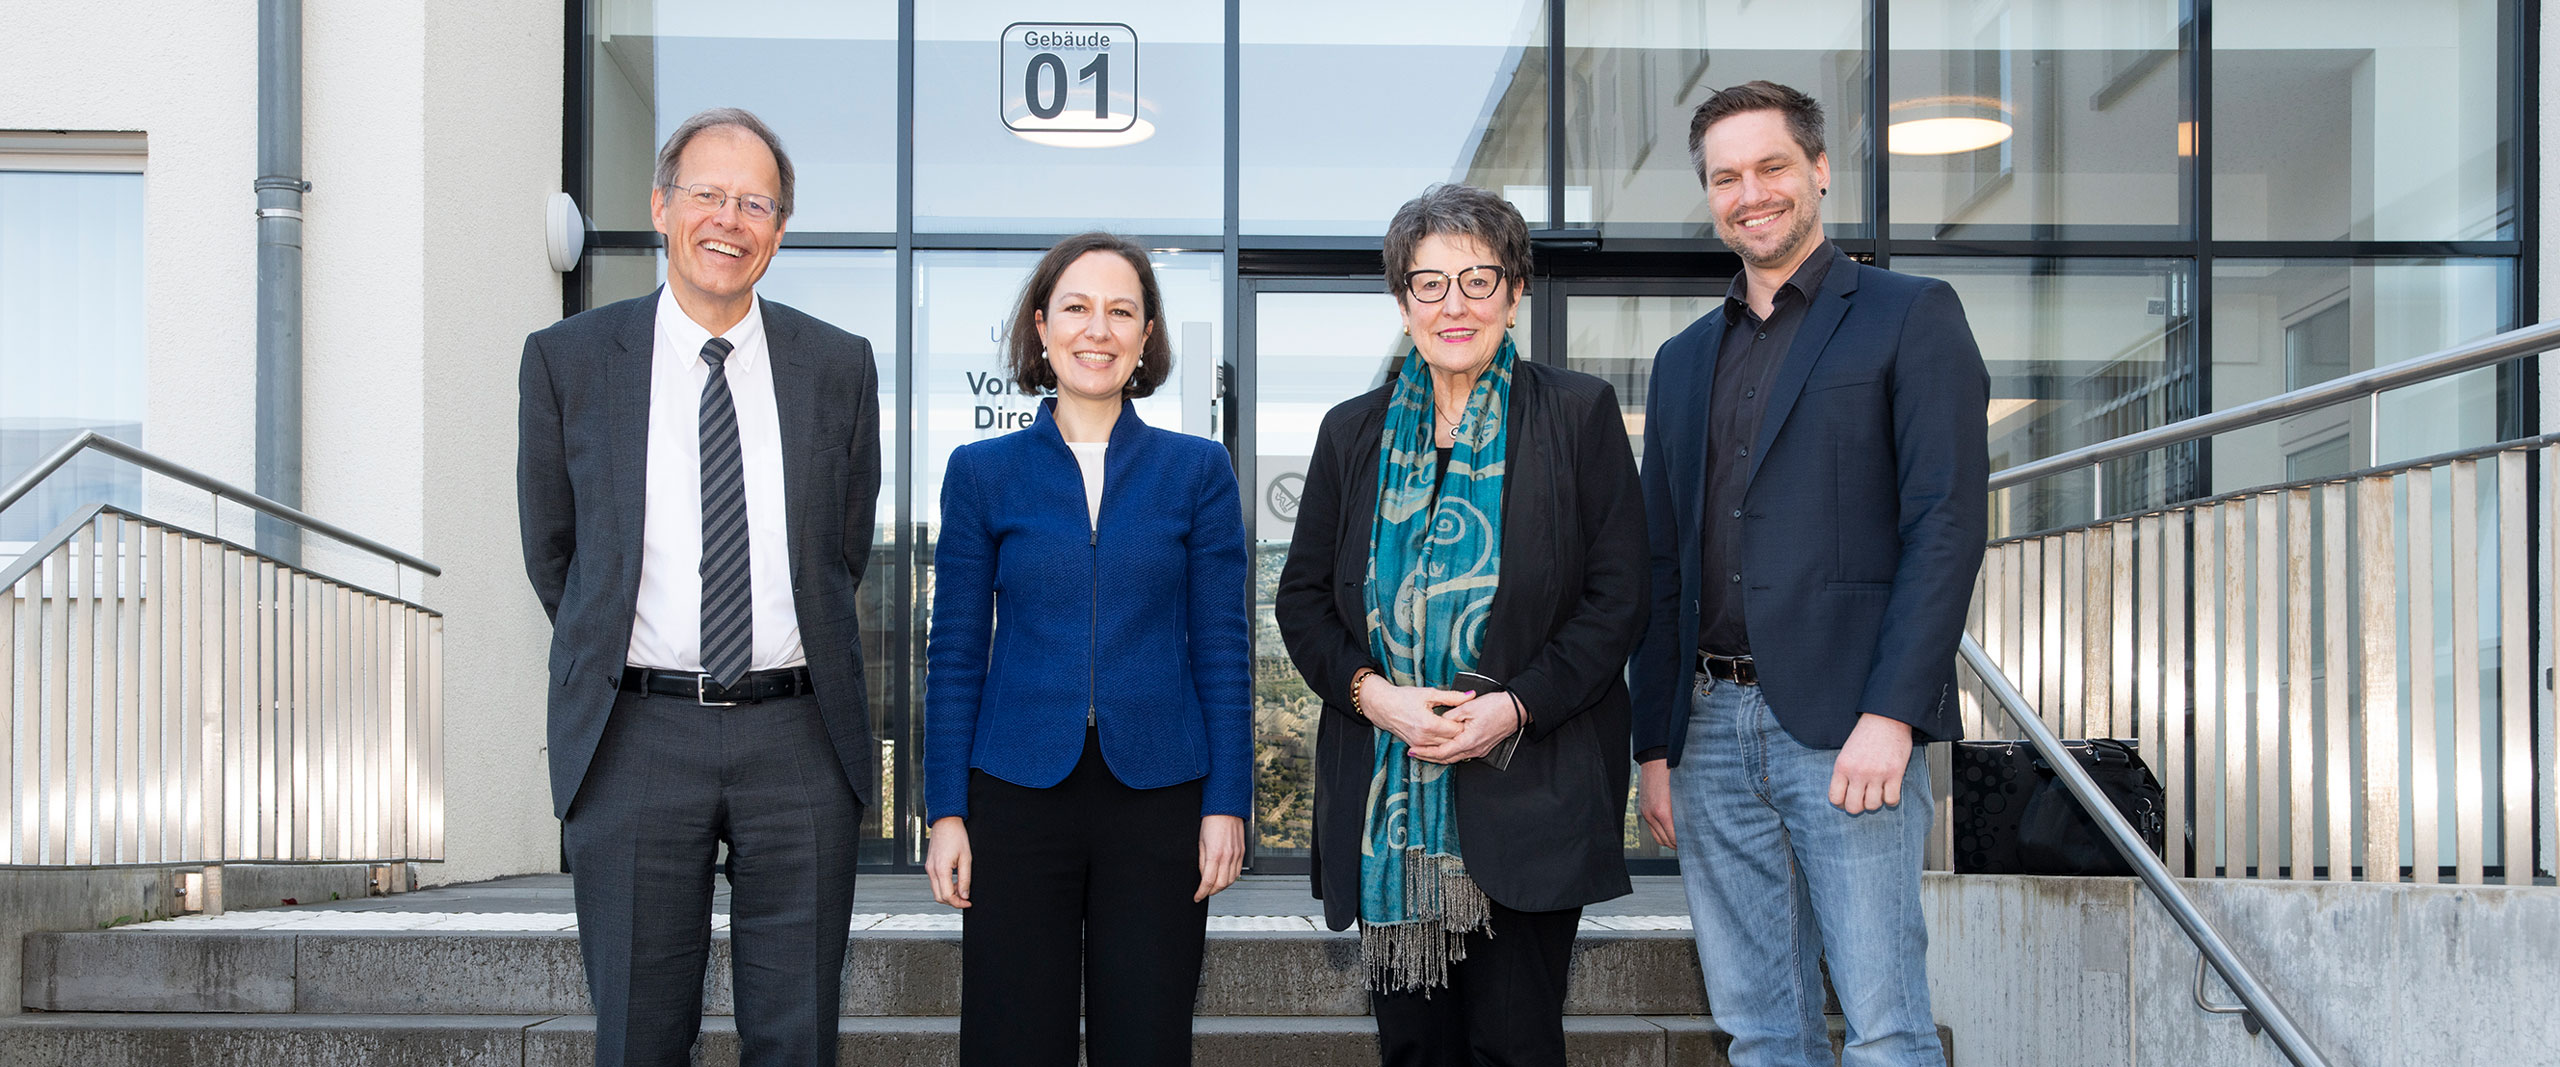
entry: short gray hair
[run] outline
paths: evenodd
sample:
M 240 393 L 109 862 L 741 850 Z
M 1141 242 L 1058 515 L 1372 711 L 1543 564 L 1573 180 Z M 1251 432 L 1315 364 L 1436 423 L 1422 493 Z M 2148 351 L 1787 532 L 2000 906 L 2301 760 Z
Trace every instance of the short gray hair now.
M 671 188 L 676 185 L 678 161 L 689 142 L 702 132 L 717 127 L 734 127 L 755 135 L 764 143 L 774 157 L 779 177 L 778 218 L 786 221 L 793 214 L 795 181 L 793 166 L 778 136 L 758 117 L 742 108 L 720 107 L 702 111 L 688 118 L 674 130 L 658 153 L 653 181 L 655 188 Z
M 1401 302 L 1405 299 L 1404 282 L 1420 243 L 1431 236 L 1462 236 L 1474 239 L 1492 252 L 1505 275 L 1505 288 L 1515 282 L 1526 287 L 1531 263 L 1531 249 L 1526 222 L 1514 204 L 1491 192 L 1464 184 L 1436 183 L 1401 207 L 1390 222 L 1382 246 L 1387 290 Z

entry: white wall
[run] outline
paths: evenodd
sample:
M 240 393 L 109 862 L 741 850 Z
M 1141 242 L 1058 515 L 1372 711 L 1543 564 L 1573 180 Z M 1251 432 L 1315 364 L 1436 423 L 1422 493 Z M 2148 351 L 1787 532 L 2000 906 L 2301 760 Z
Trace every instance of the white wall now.
M 542 655 L 550 633 L 524 580 L 513 509 L 514 376 L 523 335 L 557 319 L 561 296 L 543 249 L 544 195 L 559 187 L 563 27 L 558 7 L 477 0 L 442 0 L 426 5 L 305 5 L 305 156 L 304 509 L 443 565 L 446 576 L 398 590 L 445 614 L 446 863 L 422 868 L 424 881 L 472 880 L 557 867 L 557 837 L 544 769 Z M 158 1 L 129 5 L 29 5 L 10 13 L 11 61 L 0 65 L 0 129 L 145 130 L 147 448 L 232 481 L 253 482 L 255 353 L 256 5 Z M 395 579 L 387 565 L 325 544 L 305 551 L 314 569 L 389 592 Z
M 547 623 L 525 579 L 514 507 L 515 381 L 524 335 L 559 319 L 562 290 L 544 255 L 545 196 L 560 188 L 563 23 L 558 6 L 490 0 L 440 0 L 427 10 L 423 51 L 430 76 L 424 96 L 423 337 L 422 409 L 425 425 L 423 554 L 447 569 L 429 588 L 427 603 L 447 612 L 446 667 L 448 862 L 428 880 L 471 880 L 557 867 L 558 841 L 544 757 Z
M 149 143 L 144 175 L 145 345 L 148 381 L 144 447 L 223 478 L 250 484 L 254 474 L 255 251 L 256 37 L 251 5 L 216 5 L 154 0 L 140 4 L 12 4 L 7 15 L 10 59 L 0 65 L 0 129 L 144 130 Z

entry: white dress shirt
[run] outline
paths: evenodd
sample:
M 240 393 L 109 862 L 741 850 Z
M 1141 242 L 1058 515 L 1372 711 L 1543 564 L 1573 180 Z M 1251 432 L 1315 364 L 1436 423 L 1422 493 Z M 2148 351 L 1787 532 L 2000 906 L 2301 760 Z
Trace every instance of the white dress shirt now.
M 1108 446 L 1106 442 L 1068 442 L 1068 446 L 1078 462 L 1084 480 L 1091 527 L 1098 531 L 1098 518 L 1105 473 L 1105 460 Z
M 683 311 L 669 291 L 660 290 L 652 359 L 642 565 L 628 660 L 631 665 L 685 671 L 701 671 L 701 576 L 702 538 L 699 407 L 709 368 L 700 351 L 712 335 Z M 753 640 L 750 670 L 764 670 L 805 664 L 792 593 L 778 412 L 760 301 L 752 298 L 746 317 L 724 335 L 734 346 L 724 362 L 740 440 L 749 533 Z

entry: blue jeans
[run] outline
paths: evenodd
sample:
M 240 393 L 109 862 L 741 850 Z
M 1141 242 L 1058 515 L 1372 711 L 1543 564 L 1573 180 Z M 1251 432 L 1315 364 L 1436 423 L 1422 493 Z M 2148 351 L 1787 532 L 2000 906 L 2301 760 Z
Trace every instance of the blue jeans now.
M 1923 849 L 1932 811 L 1926 761 L 1916 746 L 1904 774 L 1901 805 L 1852 817 L 1829 803 L 1828 790 L 1837 751 L 1799 744 L 1775 719 L 1759 687 L 1714 680 L 1701 673 L 1681 763 L 1669 772 L 1682 871 L 1712 1016 L 1733 1038 L 1729 1058 L 1736 1067 L 1810 1067 L 1832 1063 L 1825 1023 L 1821 964 L 1825 960 L 1848 1027 L 1842 1067 L 1944 1065 L 1925 978 L 1927 932 L 1918 896 Z

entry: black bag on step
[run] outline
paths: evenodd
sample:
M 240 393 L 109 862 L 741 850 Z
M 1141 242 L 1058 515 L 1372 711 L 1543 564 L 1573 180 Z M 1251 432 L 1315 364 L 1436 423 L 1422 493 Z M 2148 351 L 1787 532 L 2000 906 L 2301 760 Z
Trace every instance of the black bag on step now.
M 2133 870 L 2028 741 L 1960 741 L 1952 749 L 1954 868 L 1957 872 L 2056 875 L 2133 875 Z M 2165 839 L 2164 790 L 2130 742 L 2116 739 L 2065 740 L 2064 747 L 2136 830 L 2154 856 L 2161 855 Z

